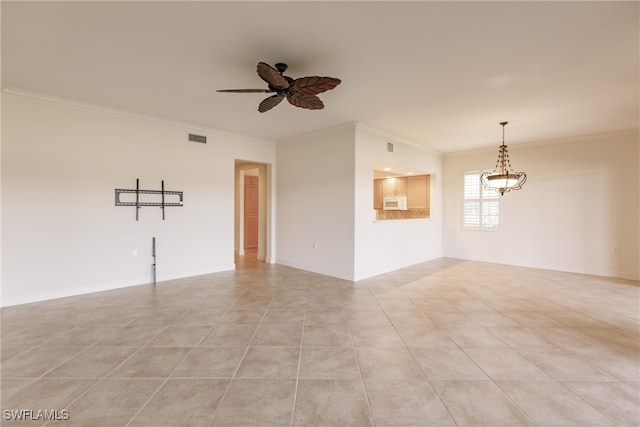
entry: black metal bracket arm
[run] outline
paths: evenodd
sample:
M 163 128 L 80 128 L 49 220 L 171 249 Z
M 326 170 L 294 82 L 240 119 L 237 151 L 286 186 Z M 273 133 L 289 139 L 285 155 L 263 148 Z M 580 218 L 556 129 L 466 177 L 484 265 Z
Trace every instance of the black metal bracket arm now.
M 132 206 L 136 207 L 136 221 L 139 220 L 138 210 L 142 207 L 154 206 L 162 208 L 162 219 L 165 220 L 165 207 L 183 207 L 183 191 L 166 191 L 164 188 L 164 180 L 161 181 L 161 190 L 141 190 L 139 187 L 139 179 L 136 179 L 136 189 L 115 189 L 115 206 Z M 150 200 L 141 201 L 141 195 L 160 195 L 160 201 Z M 135 200 L 128 201 L 120 199 L 123 194 L 126 196 L 127 195 L 135 194 Z M 170 202 L 166 202 L 166 196 L 169 196 L 177 201 Z

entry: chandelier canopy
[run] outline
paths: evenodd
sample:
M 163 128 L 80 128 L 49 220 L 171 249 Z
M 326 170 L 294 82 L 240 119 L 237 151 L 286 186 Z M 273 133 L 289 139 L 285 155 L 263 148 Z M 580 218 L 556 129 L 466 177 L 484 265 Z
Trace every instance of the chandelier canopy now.
M 503 137 L 502 144 L 499 148 L 498 158 L 495 168 L 489 172 L 484 172 L 481 176 L 481 181 L 485 189 L 500 192 L 501 195 L 511 190 L 517 190 L 521 189 L 527 178 L 525 172 L 517 172 L 513 170 L 511 166 L 507 147 L 504 142 L 505 126 L 509 123 L 505 121 L 500 123 L 503 128 Z

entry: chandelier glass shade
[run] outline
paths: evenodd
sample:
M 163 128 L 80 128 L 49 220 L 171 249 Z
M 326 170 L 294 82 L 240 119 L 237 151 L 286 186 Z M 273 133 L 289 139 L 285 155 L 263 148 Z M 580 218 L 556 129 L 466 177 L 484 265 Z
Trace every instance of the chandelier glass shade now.
M 485 172 L 481 174 L 481 180 L 482 184 L 485 189 L 499 192 L 502 195 L 511 190 L 517 190 L 521 189 L 527 178 L 525 172 L 517 172 L 513 170 L 511 166 L 507 147 L 504 142 L 504 128 L 508 122 L 501 122 L 503 129 L 503 140 L 499 150 L 497 162 L 495 168 L 489 172 Z

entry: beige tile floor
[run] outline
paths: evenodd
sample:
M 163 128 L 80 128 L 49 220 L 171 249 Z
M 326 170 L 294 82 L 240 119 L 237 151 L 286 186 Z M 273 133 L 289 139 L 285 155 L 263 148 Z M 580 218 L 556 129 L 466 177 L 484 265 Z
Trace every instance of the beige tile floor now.
M 440 259 L 355 283 L 290 268 L 239 258 L 239 270 L 7 308 L 2 310 L 2 425 L 99 426 L 369 426 L 639 426 L 639 290 L 638 282 L 485 263 Z M 32 410 L 35 419 L 39 410 L 68 410 L 68 421 L 10 421 L 11 410 Z

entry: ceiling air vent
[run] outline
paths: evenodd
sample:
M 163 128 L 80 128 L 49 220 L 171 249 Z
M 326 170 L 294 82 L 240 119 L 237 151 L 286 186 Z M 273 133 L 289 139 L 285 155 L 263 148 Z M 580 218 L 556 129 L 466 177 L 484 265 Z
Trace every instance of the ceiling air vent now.
M 191 141 L 202 143 L 206 143 L 206 136 L 204 136 L 193 134 L 190 133 L 188 138 L 190 142 Z
M 390 152 L 394 152 L 394 147 L 393 143 L 388 142 L 387 145 L 387 151 Z

